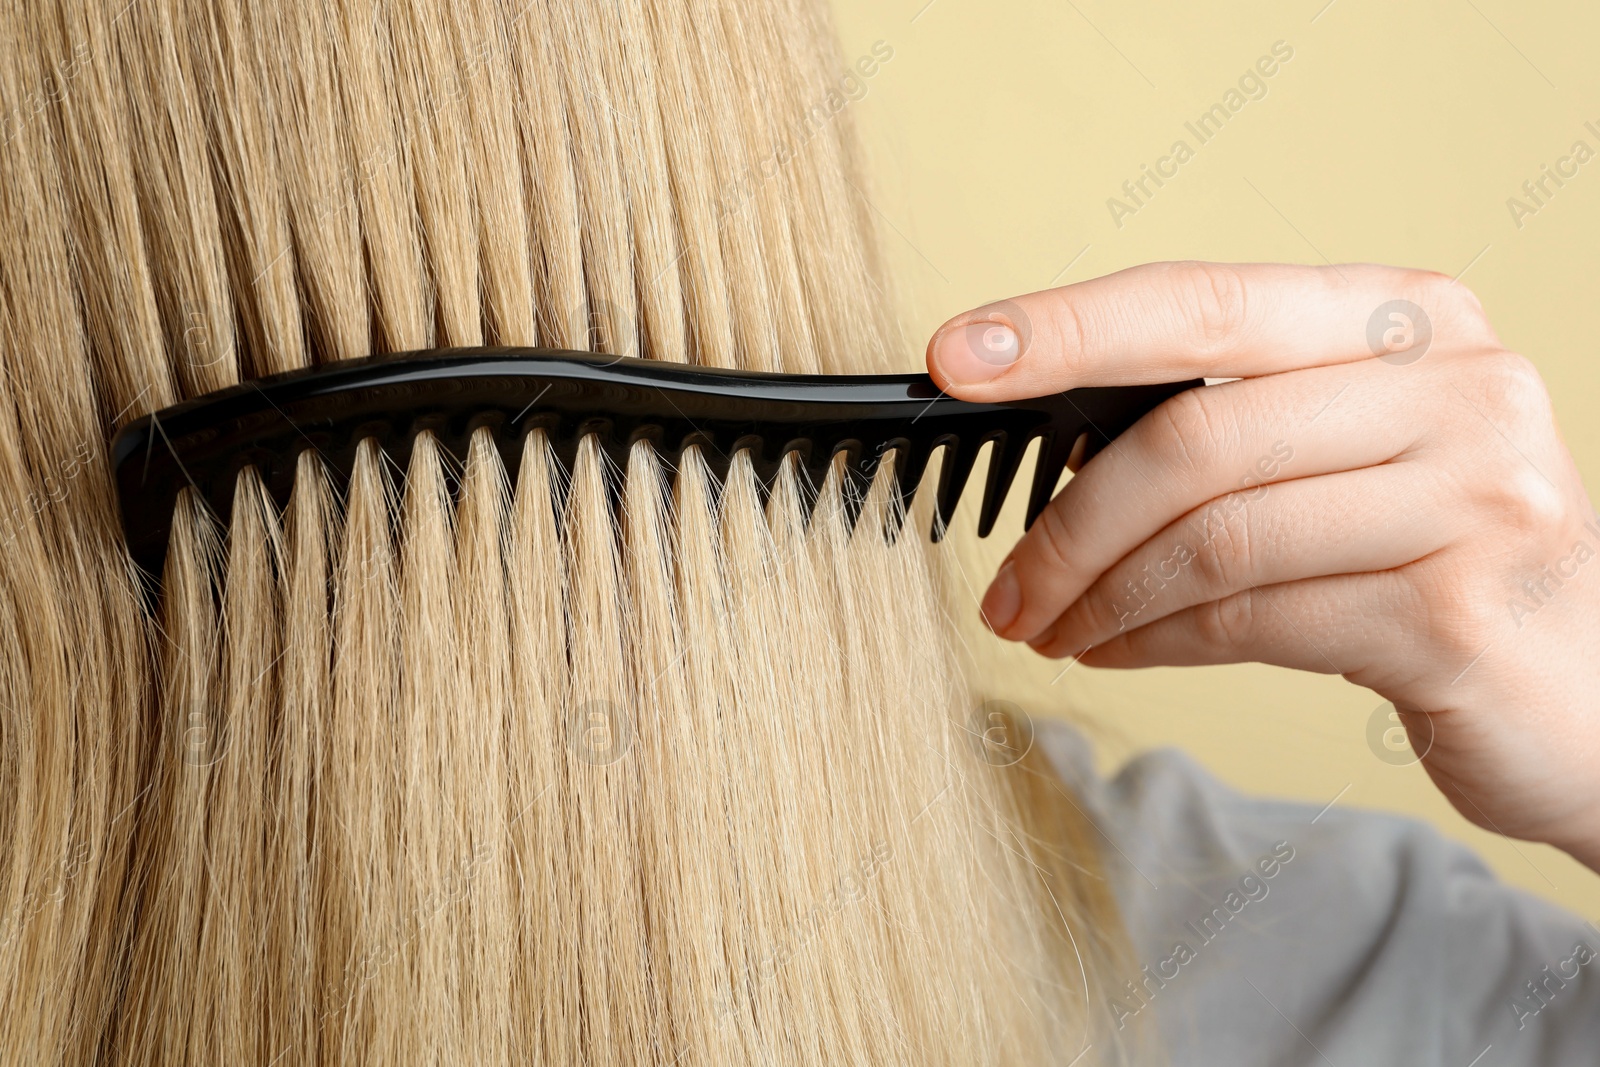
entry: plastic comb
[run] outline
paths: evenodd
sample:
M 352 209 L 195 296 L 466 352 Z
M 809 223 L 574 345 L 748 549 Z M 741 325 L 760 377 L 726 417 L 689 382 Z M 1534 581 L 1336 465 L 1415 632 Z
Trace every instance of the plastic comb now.
M 336 363 L 255 380 L 153 413 L 125 426 L 112 441 L 112 462 L 126 538 L 134 562 L 159 581 L 177 494 L 190 485 L 226 523 L 239 471 L 253 466 L 280 509 L 288 504 L 300 452 L 315 448 L 341 492 L 349 479 L 359 443 L 371 437 L 404 470 L 418 434 L 431 430 L 442 448 L 464 464 L 472 434 L 488 426 L 513 478 L 527 433 L 543 428 L 558 458 L 570 470 L 580 440 L 590 434 L 620 468 L 635 441 L 650 440 L 666 462 L 676 464 L 685 449 L 698 445 L 711 470 L 723 478 L 734 455 L 745 450 L 764 490 L 769 489 L 785 456 L 795 453 L 816 487 L 822 485 L 837 454 L 845 453 L 848 472 L 869 480 L 883 455 L 893 449 L 903 504 L 909 506 L 935 450 L 949 446 L 938 480 L 935 540 L 949 520 L 984 445 L 994 442 L 977 523 L 980 536 L 989 535 L 1030 442 L 1042 439 L 1025 515 L 1029 526 L 1049 500 L 1078 438 L 1087 433 L 1085 460 L 1156 405 L 1199 381 L 1163 385 L 1087 388 L 1009 403 L 968 403 L 943 394 L 926 375 L 829 376 L 756 373 L 545 349 L 483 348 L 430 351 Z

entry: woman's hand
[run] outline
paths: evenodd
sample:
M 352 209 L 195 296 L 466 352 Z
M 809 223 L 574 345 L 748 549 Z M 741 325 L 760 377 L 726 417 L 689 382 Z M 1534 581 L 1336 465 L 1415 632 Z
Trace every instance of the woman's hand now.
M 1600 524 L 1556 427 L 1548 394 L 1531 362 L 1504 349 L 1472 293 L 1445 276 L 1373 265 L 1332 266 L 1154 264 L 983 308 L 950 321 L 929 344 L 929 370 L 950 394 L 977 401 L 1035 396 L 1079 386 L 1158 382 L 1200 377 L 1241 379 L 1183 393 L 1156 409 L 1081 469 L 1011 552 L 982 602 L 991 629 L 1048 655 L 1111 668 L 1258 661 L 1343 676 L 1392 700 L 1431 776 L 1467 819 L 1499 833 L 1556 844 L 1600 871 Z

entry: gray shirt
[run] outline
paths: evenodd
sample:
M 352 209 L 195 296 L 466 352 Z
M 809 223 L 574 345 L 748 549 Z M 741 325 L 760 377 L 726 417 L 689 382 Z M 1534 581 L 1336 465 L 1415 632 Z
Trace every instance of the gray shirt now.
M 1160 750 L 1137 757 L 1109 780 L 1094 775 L 1086 743 L 1069 727 L 1040 723 L 1036 740 L 1081 795 L 1102 839 L 1103 858 L 1131 938 L 1138 973 L 1097 977 L 1096 997 L 1119 1025 L 1155 1021 L 1169 1062 L 1175 1065 L 1302 1064 L 1324 1067 L 1486 1067 L 1600 1064 L 1600 930 L 1553 905 L 1499 882 L 1476 856 L 1418 821 L 1380 813 L 1258 799 L 1235 794 L 1180 751 Z

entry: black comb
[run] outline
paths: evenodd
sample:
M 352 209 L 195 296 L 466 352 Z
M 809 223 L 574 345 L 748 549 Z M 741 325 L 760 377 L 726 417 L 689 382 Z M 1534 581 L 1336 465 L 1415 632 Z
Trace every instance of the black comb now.
M 580 440 L 591 433 L 611 460 L 623 469 L 632 444 L 648 439 L 669 463 L 695 444 L 718 477 L 725 477 L 732 456 L 745 450 L 764 490 L 769 489 L 785 456 L 795 453 L 816 487 L 822 485 L 837 453 L 847 453 L 847 470 L 859 485 L 871 477 L 882 454 L 893 448 L 903 505 L 908 506 L 935 450 L 949 445 L 939 478 L 934 539 L 948 521 L 984 444 L 994 441 L 977 531 L 989 535 L 1031 440 L 1042 439 L 1026 515 L 1029 526 L 1051 497 L 1077 439 L 1087 433 L 1085 460 L 1156 405 L 1200 381 L 1162 385 L 1086 388 L 1008 403 L 970 403 L 943 394 L 927 375 L 790 375 L 692 367 L 664 362 L 543 349 L 479 348 L 434 351 L 342 362 L 255 380 L 156 412 L 125 426 L 113 440 L 111 456 L 126 537 L 134 562 L 159 582 L 176 496 L 191 485 L 225 523 L 230 514 L 237 474 L 253 466 L 280 509 L 288 504 L 300 452 L 314 448 L 321 456 L 336 487 L 342 491 L 353 469 L 358 444 L 369 437 L 404 470 L 417 434 L 431 430 L 442 448 L 464 464 L 472 434 L 489 427 L 513 478 L 526 434 L 543 428 L 558 458 L 570 471 Z

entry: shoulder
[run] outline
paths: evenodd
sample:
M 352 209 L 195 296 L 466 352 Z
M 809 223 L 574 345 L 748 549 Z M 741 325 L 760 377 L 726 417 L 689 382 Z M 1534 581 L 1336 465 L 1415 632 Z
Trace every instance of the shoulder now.
M 1082 799 L 1102 838 L 1105 868 L 1114 882 L 1139 969 L 1107 981 L 1107 1008 L 1123 1026 L 1155 1021 L 1176 1063 L 1245 1062 L 1468 1063 L 1494 1045 L 1493 1064 L 1593 1062 L 1600 1031 L 1600 932 L 1557 908 L 1498 882 L 1475 855 L 1416 820 L 1332 804 L 1325 807 L 1248 797 L 1226 786 L 1181 751 L 1159 750 L 1138 756 L 1109 779 L 1096 776 L 1082 736 L 1058 724 L 1040 724 L 1037 741 Z

